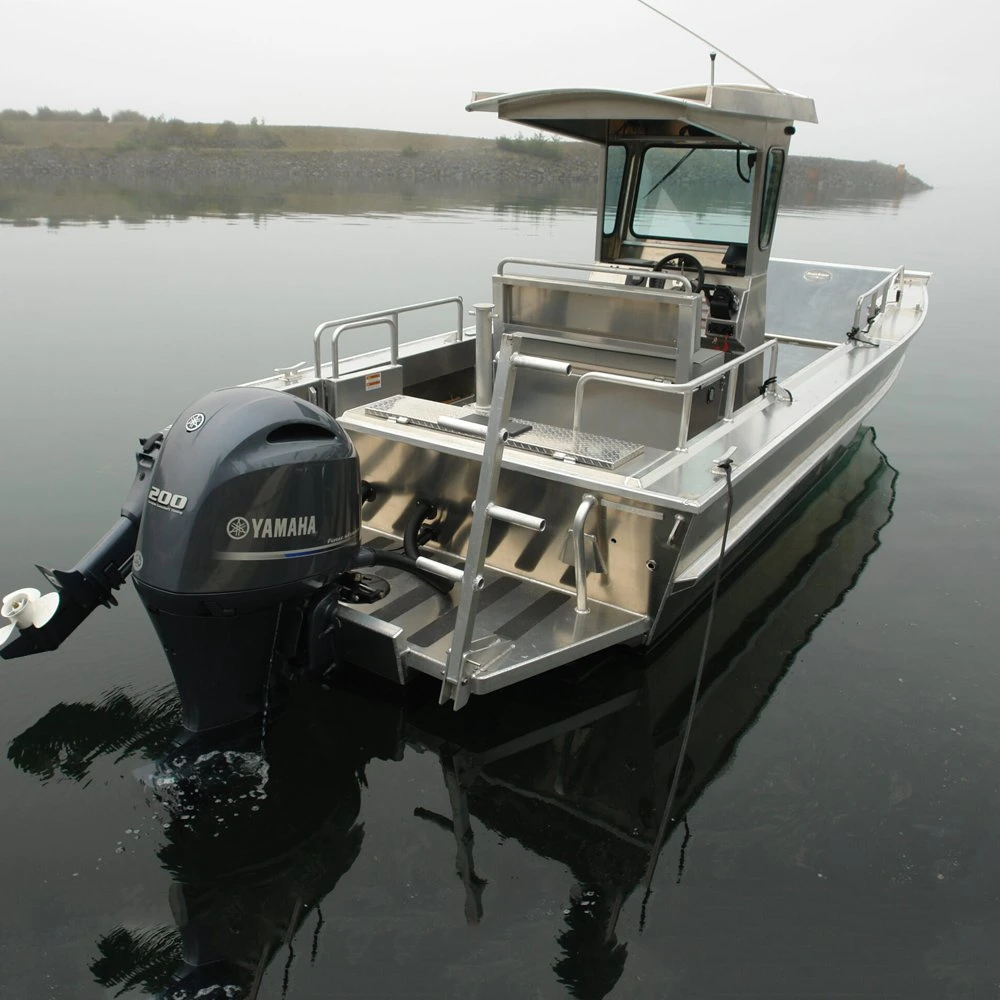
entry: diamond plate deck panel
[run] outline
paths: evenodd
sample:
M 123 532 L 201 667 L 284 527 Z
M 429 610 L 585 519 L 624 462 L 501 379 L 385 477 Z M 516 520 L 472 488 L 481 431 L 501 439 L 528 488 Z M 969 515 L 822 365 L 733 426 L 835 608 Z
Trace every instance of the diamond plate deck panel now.
M 508 440 L 506 447 L 559 459 L 575 461 L 579 464 L 609 470 L 618 468 L 644 452 L 645 445 L 585 432 L 575 432 L 571 429 L 533 422 L 531 429 Z M 366 415 L 433 429 L 462 436 L 460 431 L 438 426 L 438 418 L 445 416 L 456 419 L 478 412 L 472 406 L 456 406 L 397 394 L 364 407 Z

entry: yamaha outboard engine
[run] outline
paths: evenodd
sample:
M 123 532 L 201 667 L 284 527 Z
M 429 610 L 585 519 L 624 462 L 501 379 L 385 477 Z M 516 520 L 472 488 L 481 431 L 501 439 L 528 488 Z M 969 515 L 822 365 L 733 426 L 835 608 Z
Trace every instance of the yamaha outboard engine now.
M 420 524 L 427 519 L 427 503 L 419 504 L 404 537 L 404 551 L 361 546 L 361 503 L 375 498 L 375 490 L 360 478 L 359 458 L 349 437 L 332 416 L 312 404 L 281 391 L 244 386 L 215 391 L 188 408 L 167 431 L 140 440 L 135 477 L 118 521 L 71 570 L 39 568 L 55 591 L 46 595 L 31 587 L 7 594 L 0 604 L 0 658 L 11 659 L 56 649 L 97 607 L 117 605 L 115 593 L 131 575 L 163 645 L 178 688 L 185 727 L 197 733 L 243 721 L 267 711 L 275 682 L 307 673 L 323 675 L 338 663 L 339 604 L 373 603 L 389 594 L 389 581 L 361 570 L 382 565 L 413 574 L 445 594 L 452 586 L 419 567 Z
M 239 387 L 212 392 L 182 413 L 165 438 L 149 482 L 132 567 L 135 584 L 167 654 L 179 692 L 186 728 L 199 732 L 259 715 L 278 673 L 334 659 L 333 641 L 323 641 L 323 630 L 331 631 L 339 593 L 338 580 L 357 558 L 360 547 L 361 480 L 358 456 L 347 434 L 328 413 L 294 396 L 266 389 Z M 304 647 L 310 663 L 295 663 Z

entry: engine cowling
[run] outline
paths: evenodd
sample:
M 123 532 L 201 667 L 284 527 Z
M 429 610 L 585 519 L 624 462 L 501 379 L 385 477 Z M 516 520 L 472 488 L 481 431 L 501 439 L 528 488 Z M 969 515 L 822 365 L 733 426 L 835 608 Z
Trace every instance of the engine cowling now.
M 136 587 L 162 642 L 176 680 L 186 727 L 198 731 L 246 719 L 262 710 L 276 652 L 294 645 L 294 630 L 302 627 L 305 607 L 349 569 L 360 548 L 361 483 L 358 456 L 348 435 L 328 413 L 292 395 L 251 386 L 215 391 L 187 408 L 170 428 L 149 482 L 132 569 Z

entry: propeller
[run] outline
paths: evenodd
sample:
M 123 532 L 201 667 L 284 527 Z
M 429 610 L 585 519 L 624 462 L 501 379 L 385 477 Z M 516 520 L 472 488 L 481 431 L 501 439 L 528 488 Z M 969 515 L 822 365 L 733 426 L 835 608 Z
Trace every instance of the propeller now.
M 28 627 L 40 628 L 50 621 L 58 609 L 60 598 L 58 591 L 43 595 L 36 588 L 25 588 L 8 594 L 3 599 L 0 615 L 11 623 L 0 628 L 0 647 L 6 642 L 16 627 L 22 630 Z

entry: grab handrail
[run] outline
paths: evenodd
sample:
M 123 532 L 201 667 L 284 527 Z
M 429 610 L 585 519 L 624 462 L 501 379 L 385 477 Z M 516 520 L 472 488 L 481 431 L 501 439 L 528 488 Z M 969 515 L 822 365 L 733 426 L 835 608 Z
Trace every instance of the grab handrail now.
M 798 346 L 816 349 L 829 350 L 843 346 L 841 342 L 836 342 L 790 335 L 765 333 L 766 339 L 777 344 L 787 344 L 791 346 Z M 777 349 L 771 354 L 768 378 L 777 380 L 778 349 Z
M 464 302 L 461 296 L 449 297 L 406 305 L 386 310 L 327 321 L 317 326 L 313 334 L 314 348 L 314 371 L 317 379 L 322 377 L 321 338 L 326 330 L 333 329 L 331 341 L 332 354 L 331 361 L 331 378 L 339 378 L 339 338 L 345 331 L 383 325 L 390 328 L 390 359 L 392 364 L 398 364 L 399 342 L 399 315 L 449 304 L 457 305 L 456 340 L 461 341 L 464 334 Z
M 858 297 L 856 306 L 851 334 L 857 334 L 861 328 L 861 315 L 867 298 L 868 301 L 867 322 L 869 326 L 878 315 L 885 311 L 887 305 L 889 292 L 892 286 L 898 282 L 901 286 L 905 268 L 901 266 L 882 279 Z M 881 302 L 877 302 L 880 296 Z
M 771 378 L 776 376 L 779 345 L 786 344 L 828 350 L 843 346 L 836 342 L 776 334 L 765 334 L 765 342 L 699 377 L 684 383 L 670 383 L 658 378 L 649 379 L 597 371 L 587 371 L 580 374 L 574 392 L 573 429 L 574 439 L 580 431 L 585 386 L 592 381 L 629 386 L 642 390 L 684 395 L 676 451 L 686 450 L 693 394 L 699 389 L 718 381 L 720 377 L 732 372 L 756 357 L 770 351 L 769 374 Z M 725 405 L 722 419 L 728 422 L 732 420 L 735 407 L 736 378 L 730 378 L 727 383 Z
M 586 555 L 585 544 L 585 525 L 590 512 L 597 504 L 597 497 L 589 493 L 585 493 L 576 511 L 572 526 L 572 532 L 576 589 L 576 614 L 589 614 L 587 587 Z
M 632 386 L 642 390 L 666 392 L 674 388 L 673 383 L 666 382 L 661 378 L 650 379 L 596 371 L 589 371 L 579 375 L 575 389 L 574 398 L 573 424 L 572 429 L 575 437 L 579 432 L 582 415 L 583 391 L 588 382 L 595 381 L 618 385 Z
M 670 383 L 594 371 L 583 372 L 579 377 L 574 396 L 574 433 L 578 433 L 583 401 L 583 389 L 588 382 L 599 381 L 630 385 L 639 388 L 684 396 L 683 407 L 678 433 L 677 452 L 686 450 L 689 429 L 691 408 L 693 395 L 698 389 L 718 381 L 720 377 L 732 372 L 756 357 L 768 351 L 777 352 L 779 341 L 769 340 L 763 344 L 744 353 L 699 377 L 684 383 Z M 735 396 L 736 378 L 728 379 L 726 399 L 723 420 L 732 421 L 735 407 Z
M 636 268 L 624 266 L 621 267 L 595 263 L 591 264 L 549 261 L 542 259 L 515 257 L 505 257 L 497 265 L 497 275 L 503 278 L 507 264 L 516 264 L 537 267 L 604 273 L 616 275 L 648 278 L 654 273 L 661 274 L 666 278 L 681 284 L 685 292 L 691 293 L 691 280 L 682 275 L 668 272 L 653 272 L 651 268 Z

